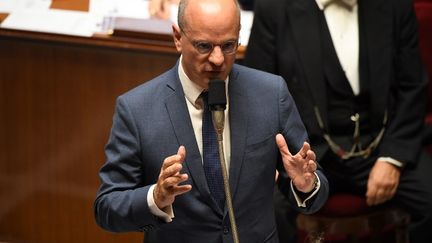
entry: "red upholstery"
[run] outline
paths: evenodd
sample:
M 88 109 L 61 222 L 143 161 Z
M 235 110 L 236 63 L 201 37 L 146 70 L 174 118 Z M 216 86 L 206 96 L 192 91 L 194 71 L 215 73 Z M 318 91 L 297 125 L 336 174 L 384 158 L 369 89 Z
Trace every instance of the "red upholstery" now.
M 432 77 L 432 0 L 415 0 L 414 5 L 417 17 L 418 22 L 419 38 L 419 43 L 422 59 L 428 74 L 431 79 Z M 428 91 L 428 111 L 426 119 L 426 124 L 432 125 L 432 84 L 429 84 Z
M 432 77 L 432 0 L 415 0 L 414 3 L 415 10 L 418 22 L 419 39 L 419 43 L 422 59 L 430 80 Z M 424 142 L 426 146 L 427 151 L 432 155 L 432 144 L 431 140 L 432 132 L 432 83 L 430 82 L 428 86 L 428 97 L 427 112 L 425 120 L 426 125 L 425 134 L 425 138 Z
M 391 242 L 406 242 L 407 235 L 403 233 L 398 237 L 399 232 L 407 232 L 402 228 L 408 226 L 409 217 L 406 213 L 399 210 L 388 205 L 384 205 L 373 207 L 367 206 L 365 197 L 349 194 L 337 194 L 330 196 L 323 208 L 315 214 L 311 215 L 299 215 L 297 218 L 297 242 L 302 243 L 311 241 L 313 243 L 318 231 L 318 237 L 325 243 L 369 242 L 380 242 L 384 243 Z
M 365 198 L 358 196 L 350 194 L 337 194 L 329 197 L 326 203 L 323 207 L 318 213 L 323 216 L 336 217 L 345 217 L 350 216 L 348 217 L 356 216 L 360 214 L 364 213 L 370 210 L 370 207 L 367 206 Z

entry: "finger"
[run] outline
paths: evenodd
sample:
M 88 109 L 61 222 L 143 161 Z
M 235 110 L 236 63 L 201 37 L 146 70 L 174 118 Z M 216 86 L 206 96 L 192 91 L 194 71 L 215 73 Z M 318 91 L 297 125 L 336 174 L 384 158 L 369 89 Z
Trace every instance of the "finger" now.
M 317 163 L 316 165 L 315 161 L 311 160 L 309 160 L 307 167 L 307 171 L 312 173 L 316 171 L 317 167 Z
M 187 192 L 191 190 L 192 188 L 192 186 L 190 185 L 180 185 L 182 186 L 177 186 L 175 189 L 174 194 L 175 196 L 186 193 Z
M 376 199 L 375 195 L 368 194 L 366 197 L 366 202 L 368 206 L 372 206 L 376 204 Z
M 162 170 L 166 170 L 166 169 L 174 164 L 179 163 L 181 160 L 181 156 L 177 154 L 170 156 L 166 158 L 165 159 L 162 165 Z
M 184 147 L 185 146 L 180 146 L 177 152 L 177 154 L 170 156 L 166 158 L 165 159 L 162 166 L 162 170 L 163 170 L 172 165 L 176 163 L 182 163 L 184 160 L 186 155 L 186 151 Z
M 375 188 L 373 193 L 374 193 L 372 198 L 371 199 L 371 205 L 375 205 L 383 203 L 391 199 L 396 191 L 396 186 L 395 188 L 392 184 L 388 184 L 375 182 L 372 184 L 371 182 L 371 188 Z
M 367 205 L 372 206 L 380 204 L 384 202 L 389 199 L 386 194 L 384 189 L 381 188 L 375 185 L 371 184 L 371 186 L 369 187 L 368 185 L 368 190 L 366 196 L 366 201 Z
M 186 174 L 176 174 L 178 175 L 171 176 L 166 178 L 163 183 L 165 187 L 172 187 L 177 185 L 187 180 L 188 179 L 188 175 Z
M 388 197 L 387 193 L 382 189 L 378 189 L 377 192 L 375 199 L 374 205 L 377 205 L 385 202 L 386 200 L 387 202 Z
M 162 179 L 164 179 L 170 176 L 174 176 L 179 174 L 183 167 L 181 164 L 184 160 L 186 156 L 186 151 L 184 146 L 179 146 L 179 148 L 176 155 L 171 156 L 166 159 L 162 168 L 161 175 Z
M 316 155 L 314 151 L 310 150 L 308 150 L 306 155 L 306 159 L 309 160 L 316 161 Z
M 188 185 L 175 186 L 171 187 L 165 187 L 161 185 L 157 184 L 155 187 L 153 194 L 154 196 L 155 204 L 156 204 L 158 208 L 163 208 L 173 203 L 175 196 L 182 194 L 191 190 L 192 186 L 188 184 Z
M 385 188 L 383 192 L 383 202 L 390 200 L 391 200 L 396 192 L 396 187 L 387 187 L 389 188 Z
M 181 161 L 182 162 L 183 162 L 186 156 L 186 150 L 184 146 L 182 145 L 180 146 L 179 147 L 179 148 L 177 152 L 177 155 L 180 155 Z
M 166 178 L 172 176 L 176 176 L 180 175 L 180 173 L 183 167 L 182 164 L 178 163 L 176 163 L 163 170 L 164 178 Z
M 296 154 L 298 154 L 303 158 L 305 158 L 310 150 L 310 146 L 309 143 L 305 142 L 304 143 L 302 147 L 298 153 Z
M 190 190 L 192 187 L 192 186 L 188 184 L 182 185 L 178 185 L 181 183 L 187 181 L 188 177 L 188 175 L 186 174 L 178 174 L 180 175 L 170 177 L 165 180 L 164 181 L 162 186 L 163 186 L 168 193 L 175 196 L 186 192 Z
M 390 198 L 389 199 L 393 198 L 396 193 L 397 187 L 398 186 L 396 186 L 392 188 L 389 195 Z
M 376 200 L 375 202 L 376 204 L 380 204 L 385 202 L 393 198 L 393 197 L 396 192 L 396 187 L 390 186 L 386 186 L 388 187 L 378 187 L 376 196 Z
M 286 142 L 284 137 L 280 134 L 277 134 L 276 137 L 276 142 L 280 152 L 282 155 L 291 156 L 292 156 L 289 150 Z

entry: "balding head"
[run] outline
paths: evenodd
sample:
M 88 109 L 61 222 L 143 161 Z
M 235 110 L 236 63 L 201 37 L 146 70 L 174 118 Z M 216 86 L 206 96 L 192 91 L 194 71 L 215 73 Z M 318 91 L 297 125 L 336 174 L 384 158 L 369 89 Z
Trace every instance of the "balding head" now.
M 181 63 L 186 75 L 195 83 L 204 88 L 208 87 L 209 80 L 214 79 L 226 79 L 231 71 L 236 56 L 235 52 L 238 46 L 240 26 L 240 8 L 235 0 L 181 0 L 179 7 L 178 22 L 178 26 L 173 25 L 173 35 L 175 44 L 178 51 L 182 53 L 182 61 Z
M 178 25 L 180 29 L 186 29 L 188 26 L 188 22 L 195 21 L 199 21 L 194 18 L 190 19 L 190 17 L 195 16 L 198 14 L 202 14 L 206 16 L 210 21 L 215 20 L 212 16 L 223 18 L 221 14 L 229 14 L 239 21 L 235 21 L 240 30 L 240 6 L 236 0 L 181 0 L 179 4 L 178 11 Z

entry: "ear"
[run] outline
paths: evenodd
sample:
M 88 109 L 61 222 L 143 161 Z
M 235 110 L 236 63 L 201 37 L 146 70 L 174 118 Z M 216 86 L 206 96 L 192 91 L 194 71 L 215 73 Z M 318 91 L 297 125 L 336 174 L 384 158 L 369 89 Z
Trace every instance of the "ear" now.
M 174 42 L 176 47 L 177 51 L 180 52 L 182 51 L 181 38 L 180 28 L 176 25 L 172 25 L 173 35 Z

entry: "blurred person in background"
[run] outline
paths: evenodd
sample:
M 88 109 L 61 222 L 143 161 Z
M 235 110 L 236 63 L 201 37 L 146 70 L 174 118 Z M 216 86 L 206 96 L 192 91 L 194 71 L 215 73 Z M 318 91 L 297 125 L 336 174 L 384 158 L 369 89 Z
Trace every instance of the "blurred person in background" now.
M 416 17 L 411 0 L 257 0 L 254 12 L 254 21 L 244 62 L 248 66 L 280 75 L 285 79 L 297 105 L 309 135 L 312 147 L 317 154 L 317 160 L 329 178 L 331 193 L 348 192 L 365 196 L 368 205 L 373 206 L 391 202 L 407 210 L 411 215 L 410 234 L 411 242 L 430 242 L 428 230 L 432 229 L 431 219 L 432 213 L 432 161 L 422 146 L 422 135 L 426 105 L 426 91 L 427 79 L 422 68 L 418 44 Z
M 173 5 L 178 6 L 180 0 L 149 0 L 149 8 L 148 10 L 150 14 L 150 16 L 157 18 L 165 19 L 169 19 L 170 18 L 171 10 L 171 6 Z M 240 5 L 243 10 L 253 10 L 255 0 L 238 0 L 238 1 Z

